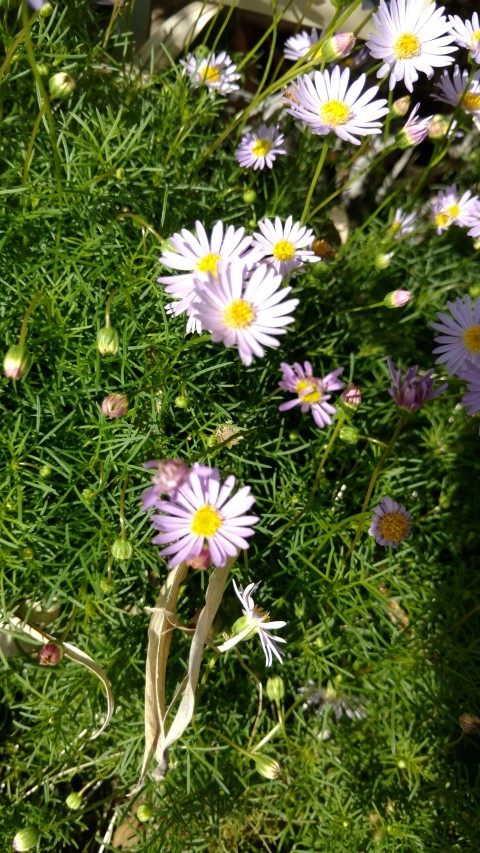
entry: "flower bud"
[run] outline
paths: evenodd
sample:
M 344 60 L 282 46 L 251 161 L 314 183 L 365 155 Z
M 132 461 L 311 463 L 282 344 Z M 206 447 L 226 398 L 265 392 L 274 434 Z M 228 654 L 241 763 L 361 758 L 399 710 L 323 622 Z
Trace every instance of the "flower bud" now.
M 393 103 L 391 108 L 391 112 L 394 117 L 400 118 L 405 116 L 410 108 L 411 99 L 408 95 L 397 99 Z
M 151 820 L 153 817 L 154 812 L 150 804 L 143 803 L 138 806 L 136 817 L 141 823 L 145 823 Z
M 385 297 L 383 301 L 385 306 L 389 308 L 399 308 L 404 306 L 413 299 L 413 295 L 410 291 L 406 290 L 396 290 L 388 293 Z
M 184 394 L 177 396 L 174 402 L 174 403 L 177 408 L 184 409 L 188 408 L 189 404 L 189 399 Z
M 256 769 L 262 776 L 268 779 L 275 779 L 279 774 L 281 770 L 280 764 L 275 760 L 267 756 L 259 755 L 254 757 Z
M 393 251 L 388 253 L 381 253 L 377 254 L 375 258 L 374 263 L 376 269 L 381 270 L 386 269 L 390 265 L 391 259 L 393 255 Z
M 20 380 L 26 376 L 32 364 L 32 356 L 24 344 L 17 344 L 11 346 L 8 350 L 5 356 L 3 366 L 5 376 L 16 381 Z
M 428 135 L 431 140 L 439 139 L 445 136 L 450 125 L 451 118 L 441 114 L 435 114 L 430 123 Z M 456 126 L 456 122 L 453 122 L 452 129 Z
M 15 836 L 12 843 L 12 847 L 14 851 L 28 851 L 34 848 L 36 845 L 40 836 L 39 831 L 34 827 L 26 827 L 18 831 Z
M 85 502 L 89 504 L 93 503 L 97 493 L 93 490 L 87 487 L 82 490 L 81 496 L 85 501 Z
M 243 196 L 243 200 L 245 204 L 249 204 L 250 205 L 255 203 L 257 197 L 257 193 L 252 189 L 248 189 L 244 191 Z
M 49 90 L 52 98 L 67 98 L 73 91 L 75 89 L 76 83 L 75 79 L 65 72 L 58 72 L 49 78 Z
M 128 413 L 129 405 L 127 397 L 125 395 L 117 393 L 112 393 L 103 400 L 101 406 L 103 414 L 111 419 L 123 417 Z
M 342 427 L 339 433 L 339 438 L 343 441 L 348 444 L 356 444 L 358 441 L 359 435 L 357 431 L 354 427 L 346 425 L 347 426 Z
M 81 808 L 83 799 L 80 793 L 73 791 L 67 796 L 65 802 L 66 806 L 72 810 L 77 810 Z
M 53 8 L 51 4 L 49 2 L 45 2 L 39 11 L 40 16 L 44 18 L 49 17 L 53 12 Z
M 49 479 L 52 473 L 52 468 L 49 464 L 45 464 L 40 467 L 39 472 L 39 476 L 43 479 Z
M 120 342 L 118 331 L 109 325 L 99 330 L 97 336 L 97 347 L 101 355 L 116 355 L 118 351 Z
M 113 558 L 120 561 L 124 561 L 130 559 L 133 553 L 133 547 L 131 543 L 127 540 L 119 538 L 114 541 L 112 545 L 111 553 Z
M 360 388 L 352 383 L 345 388 L 340 397 L 337 404 L 344 414 L 348 416 L 354 414 L 361 404 L 362 401 Z
M 328 62 L 336 60 L 349 55 L 355 46 L 356 40 L 354 33 L 337 33 L 323 44 L 321 52 L 321 59 Z
M 473 713 L 465 712 L 459 718 L 459 724 L 462 730 L 467 734 L 473 734 L 479 729 L 480 725 L 480 717 Z
M 50 71 L 49 65 L 46 63 L 38 63 L 37 66 L 37 70 L 40 76 L 44 77 L 48 76 L 48 75 Z
M 34 550 L 30 547 L 26 546 L 28 547 L 23 548 L 22 552 L 22 556 L 24 560 L 28 561 L 33 560 L 34 556 Z
M 56 666 L 61 660 L 63 656 L 63 651 L 61 647 L 55 643 L 48 643 L 42 647 L 39 653 L 39 663 L 43 666 Z
M 203 570 L 207 570 L 212 562 L 211 557 L 210 551 L 207 545 L 204 545 L 200 553 L 197 557 L 187 560 L 186 562 L 188 566 L 194 569 Z
M 281 676 L 276 676 L 268 678 L 266 686 L 266 690 L 267 696 L 271 701 L 276 702 L 280 702 L 284 698 L 285 694 L 285 689 L 284 682 Z
M 120 181 L 121 180 L 125 177 L 125 169 L 122 167 L 120 167 L 116 169 L 115 174 L 115 179 Z

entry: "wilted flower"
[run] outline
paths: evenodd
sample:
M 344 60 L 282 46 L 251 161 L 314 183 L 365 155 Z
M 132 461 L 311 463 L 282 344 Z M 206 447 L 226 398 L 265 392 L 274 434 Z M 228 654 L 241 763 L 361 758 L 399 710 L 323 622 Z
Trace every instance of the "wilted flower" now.
M 368 532 L 370 535 L 374 536 L 378 544 L 384 546 L 396 547 L 404 541 L 408 535 L 411 527 L 411 516 L 403 505 L 394 501 L 388 497 L 384 497 L 378 505 L 374 508 L 373 513 L 372 522 Z
M 193 86 L 198 87 L 205 85 L 212 93 L 217 92 L 223 95 L 232 93 L 240 88 L 237 82 L 240 78 L 236 66 L 225 52 L 217 54 L 211 53 L 205 58 L 199 58 L 189 53 L 185 60 L 179 60 L 184 69 L 184 72 L 190 79 Z
M 124 417 L 128 413 L 129 405 L 128 399 L 125 395 L 118 393 L 111 393 L 103 400 L 101 406 L 103 414 L 111 419 Z
M 450 104 L 455 107 L 459 104 L 467 113 L 477 114 L 480 110 L 480 72 L 476 72 L 469 83 L 469 72 L 466 70 L 461 71 L 459 66 L 455 65 L 453 72 L 453 78 L 450 78 L 448 71 L 444 71 L 440 79 L 436 85 L 442 94 L 432 96 L 437 100 Z
M 447 308 L 450 313 L 438 312 L 437 317 L 440 322 L 432 323 L 432 327 L 441 334 L 435 338 L 435 343 L 440 344 L 432 352 L 437 355 L 436 363 L 444 365 L 450 375 L 455 375 L 469 363 L 480 366 L 480 295 L 472 306 L 471 297 L 467 294 L 463 299 L 459 297 L 453 302 L 447 302 Z
M 63 651 L 61 647 L 55 643 L 48 643 L 41 648 L 39 654 L 39 664 L 45 666 L 55 666 L 59 663 L 63 656 Z
M 375 59 L 384 60 L 377 73 L 377 77 L 383 77 L 390 71 L 390 89 L 393 89 L 396 83 L 403 80 L 408 91 L 413 92 L 413 85 L 418 79 L 418 72 L 424 72 L 429 78 L 433 76 L 434 68 L 446 66 L 453 62 L 452 52 L 458 49 L 452 45 L 453 37 L 449 34 L 447 20 L 442 14 L 443 7 L 437 8 L 434 2 L 425 8 L 416 0 L 391 0 L 388 7 L 384 0 L 380 0 L 379 10 L 372 17 L 378 32 L 369 34 L 368 48 Z
M 238 427 L 231 421 L 227 421 L 227 422 L 218 426 L 212 436 L 214 445 L 226 443 L 226 447 L 230 449 L 242 441 L 244 437 Z
M 337 65 L 331 74 L 328 70 L 324 72 L 315 71 L 312 80 L 309 76 L 300 77 L 285 94 L 287 110 L 292 115 L 309 126 L 314 134 L 325 135 L 332 132 L 342 139 L 357 145 L 361 143 L 357 137 L 381 133 L 381 118 L 389 112 L 386 99 L 372 100 L 379 91 L 377 85 L 362 92 L 367 76 L 363 73 L 349 88 L 350 72 L 347 67 L 341 74 Z
M 343 389 L 344 383 L 337 378 L 343 373 L 344 367 L 336 369 L 322 378 L 318 378 L 313 375 L 313 369 L 310 361 L 305 361 L 303 367 L 299 362 L 291 366 L 284 362 L 280 365 L 283 373 L 282 380 L 278 383 L 281 388 L 296 395 L 295 399 L 282 403 L 279 407 L 279 411 L 286 411 L 298 405 L 304 413 L 310 410 L 316 425 L 321 428 L 331 424 L 332 416 L 336 414 L 336 410 L 328 401 L 331 396 L 328 392 Z
M 409 412 L 416 412 L 423 404 L 432 400 L 445 390 L 447 383 L 440 385 L 437 389 L 433 390 L 434 380 L 431 378 L 434 371 L 431 369 L 422 377 L 417 376 L 418 370 L 418 365 L 408 368 L 403 379 L 401 369 L 396 370 L 391 359 L 388 357 L 387 362 L 392 378 L 392 384 L 389 390 L 389 394 L 397 405 L 401 408 Z
M 260 639 L 265 656 L 267 667 L 273 663 L 273 654 L 282 663 L 283 652 L 277 648 L 277 643 L 283 643 L 287 641 L 280 637 L 272 637 L 269 632 L 283 628 L 286 624 L 285 620 L 270 622 L 269 614 L 264 612 L 262 608 L 255 606 L 253 595 L 261 582 L 249 584 L 245 589 L 236 585 L 233 579 L 234 590 L 242 605 L 243 611 L 243 618 L 237 622 L 233 629 L 238 633 L 250 627 L 252 634 L 257 633 Z
M 459 724 L 462 730 L 467 734 L 473 734 L 477 732 L 480 726 L 480 717 L 472 713 L 466 712 L 461 714 L 459 718 Z
M 199 556 L 204 546 L 208 546 L 214 566 L 224 566 L 229 556 L 236 556 L 239 549 L 249 548 L 248 538 L 254 534 L 252 527 L 259 519 L 255 516 L 246 514 L 255 501 L 248 486 L 241 488 L 233 497 L 229 497 L 236 483 L 235 476 L 230 476 L 221 484 L 219 470 L 197 465 L 193 467 L 188 480 L 179 487 L 174 498 L 169 501 L 158 501 L 156 507 L 160 513 L 152 516 L 152 525 L 161 532 L 152 539 L 153 545 L 168 545 L 160 551 L 161 556 L 171 556 L 169 564 L 172 567 L 185 560 L 189 560 Z
M 11 346 L 6 353 L 3 364 L 4 374 L 8 378 L 18 381 L 26 376 L 32 364 L 32 355 L 24 344 L 17 344 Z
M 255 232 L 253 235 L 252 250 L 256 253 L 258 260 L 262 260 L 272 266 L 276 272 L 284 276 L 293 271 L 301 269 L 306 261 L 317 261 L 317 256 L 310 248 L 314 235 L 313 230 L 303 226 L 298 222 L 293 223 L 293 217 L 289 216 L 284 225 L 278 216 L 273 223 L 269 218 L 257 223 L 261 233 Z
M 152 477 L 153 486 L 146 490 L 142 495 L 142 508 L 146 510 L 154 507 L 161 496 L 166 494 L 175 499 L 178 488 L 187 480 L 190 473 L 190 468 L 186 463 L 179 459 L 172 460 L 150 460 L 144 463 L 143 467 L 147 469 L 156 469 Z
M 359 697 L 355 696 L 351 697 L 338 692 L 331 687 L 323 688 L 310 679 L 306 686 L 299 688 L 297 692 L 301 695 L 305 695 L 305 700 L 302 705 L 302 710 L 305 711 L 311 708 L 315 708 L 317 715 L 324 710 L 332 709 L 337 723 L 345 716 L 352 720 L 366 718 L 367 714 L 365 707 Z
M 277 155 L 285 155 L 286 151 L 282 146 L 284 142 L 284 135 L 279 132 L 278 126 L 272 127 L 263 124 L 256 133 L 247 132 L 242 138 L 236 151 L 235 156 L 240 166 L 247 168 L 259 169 L 272 168 Z
M 207 545 L 204 545 L 199 555 L 196 557 L 186 560 L 187 565 L 192 568 L 198 570 L 207 570 L 212 562 L 210 551 Z

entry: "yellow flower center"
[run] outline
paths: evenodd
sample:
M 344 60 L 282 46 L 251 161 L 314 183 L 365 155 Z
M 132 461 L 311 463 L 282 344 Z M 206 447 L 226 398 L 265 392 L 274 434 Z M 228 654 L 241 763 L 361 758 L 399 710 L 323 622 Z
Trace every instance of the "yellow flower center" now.
M 295 244 L 287 240 L 282 240 L 275 243 L 273 247 L 273 255 L 276 260 L 281 261 L 288 261 L 294 258 L 296 249 Z
M 198 536 L 213 537 L 222 524 L 222 518 L 215 509 L 208 505 L 205 505 L 196 511 L 192 519 L 191 526 L 191 531 Z
M 480 353 L 480 325 L 475 325 L 466 330 L 463 335 L 463 340 L 466 347 L 470 352 L 475 353 Z
M 201 74 L 203 80 L 206 85 L 218 82 L 220 79 L 220 70 L 218 66 L 211 66 L 207 65 Z
M 352 110 L 348 104 L 342 101 L 336 99 L 332 99 L 323 105 L 320 110 L 320 118 L 325 125 L 334 127 L 340 125 L 344 125 L 349 120 L 352 115 Z
M 404 33 L 397 38 L 397 39 L 394 43 L 392 48 L 397 60 L 413 59 L 412 58 L 420 55 L 421 51 L 421 43 L 418 37 L 411 33 Z
M 223 320 L 226 327 L 233 329 L 243 329 L 250 325 L 255 318 L 255 311 L 253 305 L 250 303 L 241 299 L 239 299 L 232 302 L 223 312 Z
M 436 215 L 435 218 L 436 224 L 441 228 L 447 228 L 451 223 L 451 218 L 448 214 L 441 212 Z
M 477 44 L 476 45 L 477 42 L 480 38 L 480 30 L 476 30 L 478 31 L 473 31 L 471 36 L 470 43 L 472 47 L 472 48 L 476 48 Z
M 470 92 L 466 93 L 461 102 L 464 108 L 469 111 L 474 112 L 478 111 L 480 108 L 480 93 Z
M 397 233 L 401 226 L 401 222 L 397 221 L 393 221 L 389 229 L 389 234 L 393 235 Z
M 456 204 L 454 204 L 449 207 L 445 208 L 445 213 L 452 219 L 453 219 L 459 216 L 460 210 L 459 206 Z
M 264 139 L 258 138 L 252 147 L 251 152 L 253 155 L 258 157 L 265 156 L 268 154 L 272 147 L 272 144 L 268 140 Z
M 208 253 L 208 254 L 199 259 L 196 265 L 196 269 L 203 273 L 211 272 L 216 278 L 217 264 L 221 257 L 222 256 L 218 254 Z
M 398 512 L 392 512 L 384 515 L 380 520 L 378 526 L 378 530 L 383 538 L 398 543 L 405 539 L 410 529 L 410 522 L 404 515 Z
M 318 388 L 318 385 L 313 380 L 305 378 L 306 379 L 300 379 L 296 384 L 296 390 L 301 401 L 307 404 L 314 404 L 319 402 L 322 398 L 322 394 Z

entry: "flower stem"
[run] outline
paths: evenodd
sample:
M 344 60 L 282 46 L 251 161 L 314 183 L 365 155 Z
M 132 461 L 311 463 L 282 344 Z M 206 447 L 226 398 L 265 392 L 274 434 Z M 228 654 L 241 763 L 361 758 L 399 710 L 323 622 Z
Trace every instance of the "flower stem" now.
M 301 224 L 304 225 L 308 220 L 309 211 L 311 199 L 321 173 L 325 161 L 328 148 L 328 143 L 325 139 L 321 154 L 312 180 L 308 192 L 301 219 Z
M 24 316 L 21 327 L 19 341 L 19 345 L 22 346 L 25 344 L 28 322 L 33 311 L 40 301 L 45 301 L 48 321 L 51 322 L 50 305 L 48 297 L 43 293 L 38 293 L 31 301 Z

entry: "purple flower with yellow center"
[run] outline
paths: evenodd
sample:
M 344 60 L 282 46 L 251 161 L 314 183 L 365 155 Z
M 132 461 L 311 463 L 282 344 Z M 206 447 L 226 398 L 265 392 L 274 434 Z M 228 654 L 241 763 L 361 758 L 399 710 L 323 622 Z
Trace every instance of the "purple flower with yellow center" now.
M 473 60 L 478 64 L 480 61 L 480 20 L 478 12 L 474 12 L 471 20 L 464 21 L 458 16 L 449 16 L 448 21 L 450 27 L 450 31 L 456 42 L 459 46 L 468 49 Z
M 438 312 L 437 317 L 440 322 L 430 324 L 440 335 L 435 338 L 435 343 L 440 344 L 433 351 L 437 356 L 436 363 L 444 365 L 449 375 L 458 375 L 460 371 L 468 362 L 475 365 L 480 365 L 480 296 L 472 306 L 471 297 L 467 294 L 463 299 L 459 297 L 453 302 L 447 302 L 447 308 L 450 313 Z
M 229 94 L 239 89 L 238 81 L 241 77 L 237 72 L 237 67 L 225 52 L 217 54 L 211 53 L 205 58 L 199 58 L 189 53 L 185 60 L 179 60 L 184 69 L 184 72 L 190 79 L 193 86 L 197 88 L 203 85 L 207 87 L 212 95 L 216 92 L 223 95 Z
M 381 133 L 380 119 L 389 112 L 386 99 L 372 100 L 379 91 L 377 85 L 362 92 L 367 76 L 363 74 L 349 87 L 350 73 L 348 67 L 341 73 L 337 65 L 331 74 L 328 70 L 324 72 L 315 71 L 313 77 L 305 76 L 298 78 L 285 94 L 287 112 L 309 126 L 314 134 L 325 135 L 332 132 L 343 140 L 359 145 L 361 141 L 356 137 Z
M 143 509 L 147 510 L 155 506 L 160 499 L 162 495 L 166 494 L 174 498 L 177 490 L 187 479 L 190 473 L 190 468 L 186 463 L 179 459 L 174 459 L 170 460 L 149 460 L 142 465 L 146 469 L 156 469 L 152 479 L 153 485 L 143 493 L 141 500 Z
M 321 428 L 331 424 L 332 416 L 336 414 L 336 409 L 328 401 L 331 396 L 328 392 L 342 389 L 345 384 L 337 379 L 342 373 L 345 368 L 339 368 L 331 372 L 322 378 L 318 378 L 313 375 L 313 369 L 310 361 L 305 361 L 303 366 L 299 363 L 295 363 L 291 366 L 285 362 L 280 365 L 283 373 L 282 380 L 278 383 L 281 388 L 296 395 L 294 399 L 287 401 L 279 406 L 279 411 L 288 411 L 299 404 L 303 413 L 310 411 L 317 426 Z
M 468 408 L 468 414 L 473 415 L 480 412 L 480 364 L 475 364 L 468 360 L 459 374 L 461 379 L 467 381 L 467 390 L 461 401 L 464 406 Z
M 242 138 L 235 154 L 236 159 L 241 167 L 245 168 L 262 169 L 266 167 L 271 169 L 277 156 L 286 154 L 286 150 L 281 147 L 284 142 L 284 135 L 279 132 L 278 126 L 272 127 L 263 124 L 256 133 L 247 132 Z
M 225 266 L 219 264 L 215 286 L 199 284 L 197 297 L 194 307 L 203 328 L 210 331 L 214 342 L 223 342 L 226 347 L 236 346 L 243 363 L 248 366 L 252 363 L 254 357 L 262 357 L 265 353 L 265 348 L 281 346 L 277 336 L 286 333 L 286 327 L 295 321 L 291 314 L 297 307 L 299 300 L 285 298 L 291 293 L 291 287 L 282 287 L 282 277 L 271 268 L 261 263 L 250 275 L 246 269 L 239 264 Z
M 458 49 L 451 43 L 455 40 L 450 33 L 447 21 L 443 14 L 443 7 L 437 8 L 434 2 L 424 8 L 420 0 L 391 0 L 388 7 L 384 0 L 380 0 L 378 13 L 374 13 L 372 17 L 378 32 L 369 34 L 369 40 L 366 44 L 374 58 L 384 60 L 377 73 L 377 77 L 383 77 L 390 72 L 389 89 L 393 89 L 396 83 L 403 80 L 408 91 L 412 92 L 414 83 L 418 80 L 418 72 L 425 73 L 429 78 L 433 76 L 434 68 L 446 66 L 453 62 L 452 52 Z
M 315 262 L 319 259 L 310 247 L 314 239 L 314 232 L 298 222 L 293 223 L 293 217 L 289 216 L 284 224 L 277 215 L 274 223 L 269 219 L 257 222 L 261 233 L 255 232 L 253 236 L 252 249 L 259 260 L 263 260 L 270 265 L 280 274 L 284 276 L 303 267 L 304 262 Z
M 388 357 L 387 362 L 392 378 L 392 384 L 389 390 L 389 394 L 397 405 L 401 408 L 409 412 L 415 412 L 425 403 L 431 401 L 446 389 L 447 383 L 443 384 L 434 390 L 433 388 L 435 380 L 431 378 L 434 371 L 431 369 L 423 376 L 418 376 L 418 365 L 408 368 L 403 379 L 401 369 L 396 370 L 391 359 Z
M 474 196 L 471 191 L 466 191 L 459 197 L 455 183 L 444 191 L 439 192 L 437 198 L 431 202 L 432 215 L 437 228 L 438 235 L 447 229 L 453 224 L 466 227 L 470 225 L 475 217 L 479 215 L 480 211 L 480 200 L 478 196 Z
M 277 643 L 285 643 L 286 640 L 280 637 L 271 637 L 270 632 L 284 627 L 287 623 L 283 620 L 275 621 L 270 621 L 269 614 L 265 612 L 262 608 L 255 604 L 253 595 L 260 584 L 260 582 L 248 584 L 245 589 L 237 586 L 233 579 L 233 584 L 235 592 L 242 605 L 243 611 L 243 616 L 236 624 L 236 630 L 239 631 L 251 627 L 251 633 L 257 633 L 260 639 L 265 656 L 267 666 L 271 665 L 273 661 L 273 654 L 282 663 L 283 652 L 277 648 Z
M 392 223 L 388 230 L 388 234 L 395 239 L 399 239 L 414 231 L 416 226 L 417 214 L 416 212 L 409 213 L 405 213 L 401 207 L 396 209 Z
M 235 476 L 229 476 L 222 485 L 218 469 L 209 469 L 205 465 L 192 469 L 188 480 L 180 486 L 172 500 L 157 502 L 158 514 L 152 516 L 152 524 L 159 532 L 151 542 L 156 545 L 168 545 L 160 550 L 160 555 L 170 557 L 169 567 L 201 556 L 207 545 L 214 566 L 224 566 L 228 558 L 236 556 L 239 550 L 249 548 L 248 538 L 254 534 L 252 527 L 259 519 L 255 516 L 247 514 L 255 501 L 251 495 L 249 485 L 240 489 L 231 497 L 236 481 Z
M 408 536 L 411 526 L 411 515 L 402 504 L 396 502 L 389 497 L 384 497 L 374 509 L 372 520 L 368 533 L 375 537 L 377 543 L 383 546 L 398 547 Z
M 461 71 L 459 66 L 455 65 L 451 79 L 448 72 L 444 71 L 440 79 L 436 85 L 442 94 L 432 96 L 437 100 L 450 104 L 455 107 L 460 104 L 463 110 L 474 115 L 480 113 L 480 72 L 476 72 L 469 83 L 469 72 L 466 70 Z

